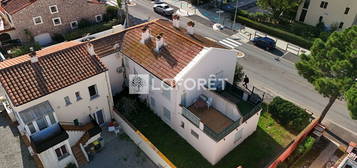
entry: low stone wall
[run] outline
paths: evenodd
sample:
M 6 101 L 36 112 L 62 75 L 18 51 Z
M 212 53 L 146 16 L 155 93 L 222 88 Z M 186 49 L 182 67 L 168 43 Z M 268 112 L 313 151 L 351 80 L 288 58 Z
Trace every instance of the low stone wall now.
M 120 126 L 124 131 L 134 142 L 155 164 L 162 168 L 176 168 L 176 167 L 171 161 L 166 158 L 166 156 L 161 153 L 147 138 L 128 121 L 126 119 L 121 113 L 114 109 L 115 112 L 114 115 L 115 120 L 119 123 Z

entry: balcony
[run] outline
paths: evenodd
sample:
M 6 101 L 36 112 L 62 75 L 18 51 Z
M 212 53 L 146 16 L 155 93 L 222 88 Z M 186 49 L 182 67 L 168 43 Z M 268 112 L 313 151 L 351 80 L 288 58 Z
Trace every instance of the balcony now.
M 227 83 L 224 90 L 205 90 L 192 102 L 187 106 L 181 105 L 182 109 L 182 115 L 197 127 L 199 128 L 206 134 L 217 142 L 222 139 L 250 118 L 255 114 L 261 110 L 261 101 L 262 101 L 260 97 L 251 93 L 247 92 L 242 89 Z

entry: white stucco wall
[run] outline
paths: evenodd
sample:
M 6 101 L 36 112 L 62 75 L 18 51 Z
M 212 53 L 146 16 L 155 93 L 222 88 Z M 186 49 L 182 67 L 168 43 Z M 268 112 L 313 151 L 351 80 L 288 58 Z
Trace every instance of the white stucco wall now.
M 75 145 L 84 134 L 86 132 L 82 131 L 66 131 L 69 136 L 69 139 L 68 140 L 71 147 Z
M 118 73 L 117 70 L 120 67 L 122 67 L 122 58 L 121 54 L 117 53 L 115 53 L 101 58 L 100 59 L 103 63 L 108 69 L 109 78 L 112 92 L 113 94 L 114 95 L 122 91 L 123 87 L 124 77 L 123 73 Z
M 89 114 L 93 114 L 99 110 L 103 110 L 104 119 L 106 122 L 110 121 L 113 102 L 110 87 L 108 83 L 108 76 L 107 72 L 105 72 L 92 77 L 67 87 L 47 95 L 39 98 L 27 103 L 13 108 L 17 112 L 19 112 L 33 106 L 48 100 L 55 112 L 56 117 L 59 122 L 73 122 L 74 119 L 78 119 L 82 123 L 87 123 L 90 121 Z M 95 84 L 96 85 L 99 96 L 91 101 L 89 94 L 88 87 Z M 70 100 L 72 104 L 66 106 L 64 97 L 69 96 Z M 75 92 L 79 91 L 82 99 L 78 101 L 76 99 Z
M 45 168 L 62 168 L 66 167 L 66 165 L 70 163 L 75 163 L 77 166 L 77 163 L 70 147 L 69 141 L 67 140 L 64 141 L 54 146 L 43 152 L 38 155 L 44 167 Z M 70 154 L 66 157 L 60 160 L 58 160 L 55 150 L 56 149 L 62 146 L 62 145 L 66 145 L 66 148 L 69 153 Z

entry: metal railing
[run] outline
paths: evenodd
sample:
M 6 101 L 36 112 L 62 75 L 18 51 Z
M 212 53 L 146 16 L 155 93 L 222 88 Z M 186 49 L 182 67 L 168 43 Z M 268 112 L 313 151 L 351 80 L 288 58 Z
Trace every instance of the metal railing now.
M 182 106 L 182 115 L 187 119 L 190 121 L 199 128 L 200 120 L 200 119 L 189 110 L 186 108 Z
M 204 126 L 203 132 L 206 133 L 206 134 L 217 142 L 224 138 L 225 137 L 229 134 L 235 129 L 240 126 L 240 123 L 241 119 L 239 119 L 233 123 L 229 126 L 224 129 L 224 130 L 219 133 L 217 133 L 205 125 Z

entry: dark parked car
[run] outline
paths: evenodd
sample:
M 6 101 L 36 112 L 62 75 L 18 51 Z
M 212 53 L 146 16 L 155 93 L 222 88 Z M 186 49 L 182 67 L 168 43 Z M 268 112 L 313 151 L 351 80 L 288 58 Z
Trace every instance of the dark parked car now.
M 162 15 L 169 16 L 170 16 L 174 13 L 174 9 L 169 6 L 168 4 L 164 3 L 155 3 L 153 7 L 153 10 L 158 13 Z
M 268 37 L 255 37 L 252 41 L 255 45 L 268 50 L 272 50 L 275 49 L 276 45 L 276 42 L 272 39 Z

